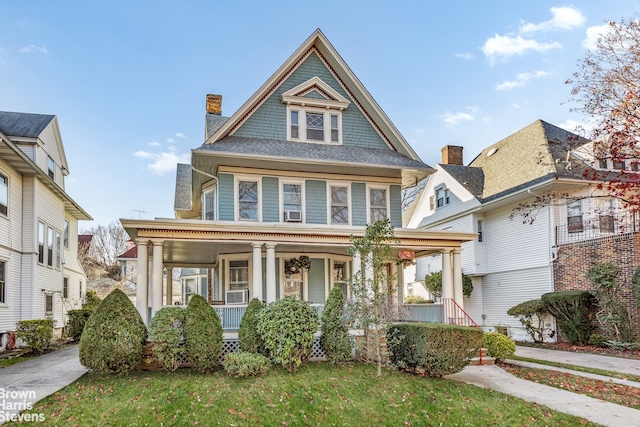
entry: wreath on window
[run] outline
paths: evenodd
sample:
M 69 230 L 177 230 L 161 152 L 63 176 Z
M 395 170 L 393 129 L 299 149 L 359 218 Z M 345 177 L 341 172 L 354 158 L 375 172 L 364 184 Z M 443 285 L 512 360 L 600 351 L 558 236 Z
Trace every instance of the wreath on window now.
M 308 256 L 303 255 L 298 258 L 293 258 L 285 261 L 285 272 L 288 274 L 294 274 L 298 273 L 302 270 L 308 270 L 310 267 L 310 260 Z

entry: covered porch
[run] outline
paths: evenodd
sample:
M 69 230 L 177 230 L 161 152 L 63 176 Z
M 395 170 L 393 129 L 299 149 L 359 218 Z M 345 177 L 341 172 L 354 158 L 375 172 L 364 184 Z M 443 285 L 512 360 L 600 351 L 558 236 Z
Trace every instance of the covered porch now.
M 163 274 L 171 274 L 174 268 L 197 268 L 207 271 L 202 286 L 206 291 L 206 298 L 220 314 L 225 331 L 236 329 L 250 299 L 257 298 L 268 303 L 287 296 L 295 296 L 308 302 L 320 315 L 331 289 L 335 286 L 341 287 L 346 297 L 351 297 L 347 281 L 362 267 L 359 258 L 346 255 L 352 238 L 363 237 L 364 227 L 315 225 L 309 224 L 247 223 L 176 219 L 139 220 L 121 219 L 123 226 L 138 246 L 138 270 L 136 300 L 137 308 L 146 324 L 156 312 L 166 305 L 173 305 L 171 287 L 163 288 Z M 395 229 L 395 236 L 399 242 L 388 265 L 389 273 L 395 277 L 396 284 L 402 283 L 403 263 L 408 253 L 416 257 L 442 253 L 443 299 L 449 298 L 462 307 L 461 243 L 476 238 L 475 234 L 446 231 L 431 232 L 414 229 Z M 308 260 L 307 268 L 291 268 L 300 259 Z M 402 301 L 402 286 L 397 286 L 398 300 Z

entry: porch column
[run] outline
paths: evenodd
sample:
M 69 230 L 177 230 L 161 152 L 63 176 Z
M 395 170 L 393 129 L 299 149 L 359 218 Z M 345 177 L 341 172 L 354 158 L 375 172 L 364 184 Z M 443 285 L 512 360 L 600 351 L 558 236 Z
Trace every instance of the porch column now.
M 137 274 L 136 297 L 136 307 L 145 325 L 148 325 L 148 247 L 148 240 L 137 240 Z
M 276 264 L 275 251 L 276 243 L 266 243 L 266 290 L 267 304 L 276 300 Z
M 166 298 L 165 305 L 173 305 L 173 301 L 172 297 L 173 293 L 173 267 L 168 267 L 167 270 L 167 277 L 166 294 Z
M 152 271 L 152 287 L 153 291 L 152 300 L 152 317 L 159 310 L 162 308 L 163 298 L 163 285 L 163 240 L 152 240 L 153 248 Z
M 451 249 L 445 249 L 441 251 L 442 255 L 442 299 L 450 299 L 454 298 L 453 281 L 452 273 L 451 256 Z
M 455 249 L 451 252 L 453 253 L 453 264 L 452 268 L 453 276 L 453 297 L 457 304 L 463 309 L 463 288 L 462 279 L 461 256 L 461 249 Z
M 257 298 L 258 300 L 263 301 L 262 288 L 262 247 L 263 243 L 252 243 L 253 253 L 252 284 L 253 282 L 253 298 Z M 274 269 L 274 275 L 275 273 L 275 267 Z

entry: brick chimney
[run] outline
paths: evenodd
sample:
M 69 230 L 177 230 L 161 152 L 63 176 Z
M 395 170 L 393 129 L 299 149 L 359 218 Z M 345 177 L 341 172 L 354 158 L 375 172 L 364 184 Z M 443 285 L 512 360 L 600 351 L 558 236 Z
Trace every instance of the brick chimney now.
M 441 149 L 442 157 L 442 164 L 455 165 L 463 165 L 463 147 L 461 146 L 446 145 Z
M 207 94 L 206 103 L 206 109 L 207 113 L 218 115 L 221 115 L 221 111 L 222 95 L 212 94 Z

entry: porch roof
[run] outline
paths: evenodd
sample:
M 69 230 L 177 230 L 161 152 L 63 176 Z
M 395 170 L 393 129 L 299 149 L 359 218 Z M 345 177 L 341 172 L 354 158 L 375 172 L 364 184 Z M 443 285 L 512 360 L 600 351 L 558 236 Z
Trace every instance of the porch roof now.
M 329 253 L 344 255 L 351 244 L 351 236 L 360 237 L 364 235 L 365 227 L 303 224 L 299 225 L 271 223 L 242 223 L 227 221 L 213 221 L 158 218 L 154 220 L 130 219 L 120 219 L 121 223 L 133 240 L 163 240 L 163 265 L 168 266 L 193 267 L 204 267 L 214 265 L 219 254 L 251 253 L 251 243 L 277 243 L 276 252 L 317 253 Z M 473 240 L 478 236 L 474 233 L 462 233 L 450 231 L 427 231 L 419 229 L 395 229 L 395 237 L 401 242 L 394 250 L 394 256 L 398 255 L 399 250 L 410 250 L 421 256 L 432 254 L 444 249 L 460 248 L 462 242 Z

